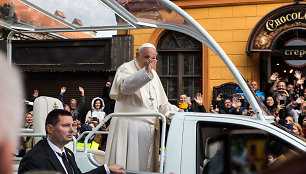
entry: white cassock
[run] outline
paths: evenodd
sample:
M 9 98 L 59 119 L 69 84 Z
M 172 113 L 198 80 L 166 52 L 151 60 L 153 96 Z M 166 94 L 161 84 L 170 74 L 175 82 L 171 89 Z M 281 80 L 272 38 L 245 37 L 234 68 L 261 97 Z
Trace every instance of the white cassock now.
M 153 171 L 153 153 L 154 141 L 155 119 L 154 117 L 137 117 L 123 118 L 113 117 L 110 125 L 110 129 L 107 141 L 105 160 L 106 165 L 114 163 L 124 166 L 126 170 L 141 171 Z M 161 82 L 156 72 L 152 69 L 153 77 L 150 77 L 146 72 L 145 68 L 140 68 L 136 59 L 123 64 L 117 70 L 110 93 L 110 97 L 116 100 L 115 109 L 114 113 L 127 112 L 156 113 L 158 112 L 164 114 L 168 111 L 178 111 L 179 108 L 169 103 Z

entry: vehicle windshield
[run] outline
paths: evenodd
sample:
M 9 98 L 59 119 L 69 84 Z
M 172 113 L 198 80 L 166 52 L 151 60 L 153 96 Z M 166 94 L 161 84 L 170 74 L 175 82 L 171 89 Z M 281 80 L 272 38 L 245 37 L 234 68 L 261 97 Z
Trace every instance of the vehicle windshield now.
M 107 35 L 99 32 L 108 32 L 111 30 L 121 30 L 157 28 L 181 32 L 181 37 L 176 37 L 177 42 L 180 42 L 183 49 L 190 50 L 184 54 L 184 62 L 179 66 L 177 65 L 173 67 L 183 67 L 187 69 L 182 76 L 185 85 L 181 91 L 190 91 L 192 100 L 197 93 L 202 91 L 201 79 L 196 79 L 203 74 L 199 69 L 203 66 L 199 63 L 202 55 L 202 44 L 206 45 L 213 53 L 208 53 L 212 59 L 222 60 L 224 64 L 212 65 L 212 70 L 217 71 L 229 71 L 229 73 L 225 73 L 219 77 L 211 77 L 211 83 L 215 86 L 222 85 L 222 83 L 230 82 L 242 84 L 243 80 L 240 75 L 238 70 L 230 59 L 235 59 L 236 55 L 232 53 L 226 48 L 223 50 L 204 28 L 206 24 L 199 24 L 183 10 L 176 6 L 171 1 L 155 0 L 94 0 L 89 2 L 80 0 L 54 0 L 48 4 L 38 0 L 8 0 L 3 6 L 7 12 L 2 15 L 0 20 L 5 27 L 16 31 L 27 32 L 41 32 L 60 33 L 61 36 L 63 32 L 78 31 L 87 32 L 85 37 L 89 38 L 98 37 L 108 37 L 116 32 Z M 169 97 L 177 88 L 175 81 L 178 79 L 175 74 L 171 74 L 173 71 L 168 70 L 168 74 L 159 73 L 166 92 Z M 158 47 L 158 51 L 164 53 L 158 54 L 166 57 L 167 50 L 175 48 L 174 44 L 166 43 L 167 38 L 164 38 L 167 48 Z M 264 115 L 271 115 L 268 110 L 258 97 L 253 93 L 254 96 Z M 174 52 L 167 54 L 170 69 L 172 66 L 172 61 L 178 63 L 177 55 L 173 56 Z M 240 67 L 242 73 L 247 79 L 251 79 L 246 70 Z M 191 39 L 189 39 L 182 34 L 190 36 L 200 43 L 196 43 Z M 157 68 L 164 69 L 163 65 L 167 65 L 165 60 L 162 66 Z M 173 101 L 178 99 L 173 98 Z M 177 94 L 172 96 L 179 96 Z
M 89 2 L 81 0 L 53 0 L 49 4 L 39 0 L 8 0 L 4 3 L 1 3 L 7 12 L 1 15 L 0 23 L 7 28 L 17 31 L 45 31 L 49 32 L 66 31 L 92 31 L 99 32 L 93 37 L 104 37 L 106 36 L 99 33 L 111 32 L 116 35 L 116 30 L 125 29 L 156 28 L 156 25 L 164 25 L 166 28 L 172 25 L 178 26 L 182 28 L 186 28 L 191 32 L 199 34 L 200 33 L 180 15 L 168 7 L 163 3 L 156 0 L 134 1 L 136 0 L 94 0 Z

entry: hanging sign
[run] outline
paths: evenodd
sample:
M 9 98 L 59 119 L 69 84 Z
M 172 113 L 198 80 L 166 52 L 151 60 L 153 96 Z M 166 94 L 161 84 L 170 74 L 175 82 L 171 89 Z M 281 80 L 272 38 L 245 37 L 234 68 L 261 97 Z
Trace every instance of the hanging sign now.
M 247 52 L 262 51 L 272 51 L 273 46 L 278 37 L 279 37 L 285 32 L 297 28 L 302 29 L 306 29 L 306 4 L 292 4 L 290 5 L 286 5 L 274 10 L 261 19 L 255 27 L 251 33 L 248 41 Z
M 305 66 L 306 62 L 306 46 L 284 46 L 282 50 L 282 56 L 284 60 L 288 65 L 296 67 L 300 67 Z

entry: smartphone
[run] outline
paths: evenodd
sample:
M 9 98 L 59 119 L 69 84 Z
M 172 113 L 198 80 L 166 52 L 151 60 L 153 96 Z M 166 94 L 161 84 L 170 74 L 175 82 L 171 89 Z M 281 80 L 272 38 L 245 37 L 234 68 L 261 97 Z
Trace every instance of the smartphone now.
M 288 128 L 289 130 L 293 130 L 293 124 L 284 124 L 284 127 Z
M 239 98 L 237 99 L 241 98 L 241 94 L 237 93 L 238 94 L 233 94 L 232 97 Z
M 186 97 L 185 102 L 186 100 L 186 104 L 187 103 L 191 102 L 191 98 L 190 97 Z
M 285 101 L 284 100 L 280 100 L 280 105 L 286 104 L 285 103 Z

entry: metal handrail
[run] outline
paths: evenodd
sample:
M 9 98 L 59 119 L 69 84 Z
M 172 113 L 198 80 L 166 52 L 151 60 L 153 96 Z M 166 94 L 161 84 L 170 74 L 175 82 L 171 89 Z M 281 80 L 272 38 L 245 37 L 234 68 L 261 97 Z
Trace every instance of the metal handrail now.
M 76 139 L 77 143 L 84 135 L 89 133 L 93 131 L 85 131 Z M 108 131 L 96 131 L 95 134 L 107 134 L 110 132 Z
M 19 131 L 22 133 L 34 133 L 34 130 L 33 129 L 25 128 L 21 128 Z
M 75 155 L 77 147 L 77 143 L 84 135 L 89 133 L 93 131 L 84 131 L 76 140 L 74 136 L 73 143 L 73 152 Z M 95 134 L 108 134 L 108 131 L 96 131 Z M 85 141 L 84 143 L 84 148 L 85 146 Z M 86 145 L 87 147 L 87 144 Z
M 19 134 L 20 136 L 31 137 L 46 137 L 46 134 L 44 133 L 31 133 L 23 132 Z M 73 153 L 77 152 L 76 151 L 76 144 L 77 146 L 76 141 L 77 143 L 75 136 L 72 137 L 73 145 Z
M 19 136 L 32 137 L 46 137 L 46 134 L 44 133 L 28 133 L 24 132 L 19 134 L 21 135 Z
M 86 137 L 84 141 L 84 152 L 87 153 L 87 146 L 89 138 L 104 124 L 111 118 L 114 117 L 155 117 L 157 116 L 161 118 L 162 120 L 162 126 L 161 141 L 161 145 L 160 162 L 160 171 L 158 172 L 163 172 L 164 151 L 165 143 L 165 139 L 166 121 L 166 117 L 163 115 L 159 113 L 114 113 L 107 115 L 96 127 L 96 128 L 89 133 Z

